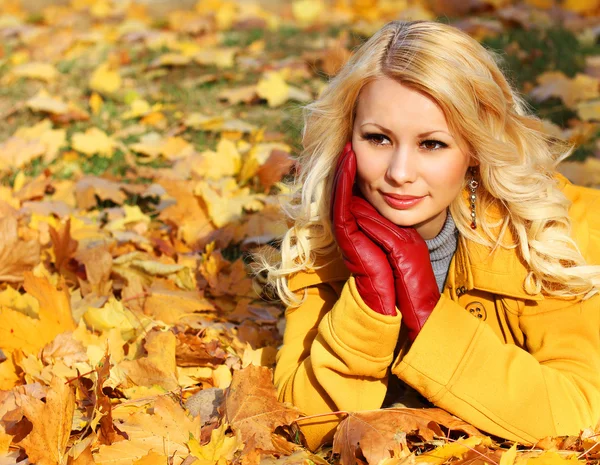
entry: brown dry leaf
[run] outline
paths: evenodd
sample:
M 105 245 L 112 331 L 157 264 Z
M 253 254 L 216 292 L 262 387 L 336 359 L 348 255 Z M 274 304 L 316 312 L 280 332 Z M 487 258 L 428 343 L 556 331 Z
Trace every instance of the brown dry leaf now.
M 86 274 L 86 281 L 80 280 L 82 295 L 94 294 L 98 296 L 108 296 L 112 295 L 112 282 L 110 279 L 113 261 L 112 256 L 106 245 L 102 244 L 95 247 L 81 250 L 75 256 L 76 260 L 85 266 Z
M 57 377 L 53 377 L 45 402 L 29 396 L 21 394 L 19 398 L 19 402 L 24 414 L 33 425 L 31 433 L 17 444 L 24 448 L 27 453 L 29 461 L 41 465 L 62 465 L 66 457 L 66 448 L 70 437 L 73 414 L 75 407 L 75 396 L 71 386 Z
M 66 366 L 71 367 L 80 362 L 87 362 L 88 358 L 85 348 L 81 342 L 75 339 L 72 332 L 66 332 L 58 335 L 48 344 L 42 349 L 40 356 L 41 361 L 46 365 L 51 365 L 61 360 Z
M 272 381 L 272 371 L 267 368 L 250 365 L 245 368 L 234 372 L 233 379 L 228 391 L 225 403 L 225 416 L 234 431 L 240 431 L 243 440 L 247 441 L 254 437 L 257 448 L 267 451 L 276 451 L 280 449 L 272 441 L 272 433 L 278 426 L 289 425 L 300 416 L 300 412 L 295 408 L 283 404 L 277 400 L 276 391 Z
M 481 436 L 480 432 L 471 425 L 460 420 L 441 409 L 436 408 L 426 409 L 390 408 L 370 411 L 348 413 L 348 417 L 341 421 L 335 432 L 333 443 L 333 452 L 341 454 L 341 463 L 345 465 L 353 464 L 359 450 L 370 464 L 377 464 L 382 460 L 390 457 L 390 451 L 399 451 L 404 447 L 400 439 L 402 433 L 416 433 L 427 442 L 437 436 L 444 436 L 440 424 L 451 430 L 458 430 L 474 436 Z
M 203 341 L 198 335 L 194 334 L 179 333 L 177 336 L 177 350 L 176 355 L 177 365 L 183 367 L 189 367 L 216 366 L 224 363 L 227 357 L 226 353 L 219 345 L 218 340 L 212 340 L 208 342 Z
M 98 452 L 94 456 L 96 464 L 119 465 L 129 465 L 153 452 L 159 455 L 168 456 L 174 465 L 181 464 L 189 454 L 186 444 L 191 436 L 200 438 L 200 418 L 191 419 L 177 401 L 168 396 L 155 397 L 152 408 L 142 411 L 134 411 L 118 408 L 113 409 L 113 416 L 118 423 L 119 428 L 128 436 L 127 440 L 117 442 L 109 446 L 101 445 Z M 148 399 L 143 403 L 148 405 Z
M 71 219 L 69 218 L 64 226 L 58 232 L 54 227 L 49 226 L 50 235 L 52 239 L 52 243 L 55 259 L 55 267 L 59 272 L 66 265 L 73 256 L 76 251 L 78 246 L 78 242 L 72 238 L 70 233 Z
M 121 184 L 97 177 L 89 176 L 83 178 L 78 181 L 75 187 L 75 194 L 78 207 L 84 209 L 89 209 L 97 206 L 96 196 L 101 200 L 110 200 L 119 205 L 123 204 L 127 197 L 121 188 Z
M 94 389 L 95 407 L 101 417 L 99 422 L 100 428 L 98 437 L 101 444 L 105 444 L 109 445 L 123 439 L 122 432 L 118 430 L 113 423 L 112 410 L 112 406 L 110 398 L 103 392 L 103 388 L 110 375 L 110 370 L 111 366 L 108 348 L 104 356 L 96 368 L 97 378 Z
M 143 309 L 144 313 L 167 324 L 176 324 L 184 322 L 186 318 L 192 316 L 196 312 L 213 312 L 216 310 L 214 305 L 204 297 L 202 293 L 198 291 L 186 291 L 165 289 L 157 284 L 153 284 L 149 291 L 149 295 L 144 302 Z
M 160 213 L 159 219 L 170 224 L 177 226 L 177 236 L 188 244 L 193 245 L 198 241 L 206 237 L 216 229 L 212 223 L 208 215 L 208 211 L 199 199 L 195 197 L 193 191 L 195 183 L 179 182 L 164 179 L 160 179 L 158 182 L 175 201 Z
M 0 236 L 2 239 L 0 246 L 0 281 L 9 282 L 19 282 L 23 280 L 24 272 L 32 269 L 40 261 L 40 245 L 38 241 L 34 240 L 23 240 L 19 238 L 17 220 L 13 215 L 0 218 Z
M 295 164 L 295 160 L 291 157 L 289 153 L 275 149 L 271 153 L 267 160 L 259 169 L 256 173 L 266 193 L 277 182 L 279 182 L 284 175 L 288 174 L 290 170 Z
M 120 366 L 126 373 L 128 377 L 135 385 L 142 386 L 149 386 L 157 385 L 162 387 L 167 390 L 177 389 L 178 385 L 176 373 L 176 338 L 172 332 L 162 332 L 158 330 L 154 330 L 147 333 L 145 346 L 148 356 L 131 361 L 125 361 L 121 362 Z

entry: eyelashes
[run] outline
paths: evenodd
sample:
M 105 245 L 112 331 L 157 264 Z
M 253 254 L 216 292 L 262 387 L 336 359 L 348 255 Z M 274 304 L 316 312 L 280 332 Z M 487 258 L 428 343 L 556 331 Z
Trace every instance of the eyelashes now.
M 361 136 L 370 143 L 375 146 L 385 146 L 384 142 L 389 140 L 389 138 L 383 134 L 377 133 L 367 133 Z M 429 145 L 424 149 L 430 151 L 434 151 L 449 147 L 446 143 L 435 139 L 425 139 L 421 141 L 420 140 L 419 145 Z M 432 147 L 432 145 L 437 145 L 437 147 Z

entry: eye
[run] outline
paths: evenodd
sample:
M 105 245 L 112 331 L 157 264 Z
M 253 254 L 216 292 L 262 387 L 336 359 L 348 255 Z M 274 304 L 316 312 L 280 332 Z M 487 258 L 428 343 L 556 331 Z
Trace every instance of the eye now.
M 421 142 L 420 145 L 422 145 L 426 150 L 433 151 L 441 149 L 447 147 L 447 144 L 438 140 L 433 139 L 429 139 Z
M 382 134 L 376 133 L 368 133 L 363 135 L 363 139 L 369 141 L 371 144 L 377 146 L 386 145 L 388 145 L 384 143 L 386 140 L 389 141 L 388 137 Z

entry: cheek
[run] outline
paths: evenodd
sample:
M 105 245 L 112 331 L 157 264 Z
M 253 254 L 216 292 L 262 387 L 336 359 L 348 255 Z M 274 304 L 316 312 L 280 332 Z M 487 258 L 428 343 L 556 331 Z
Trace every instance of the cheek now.
M 362 184 L 368 184 L 376 181 L 384 176 L 387 166 L 386 162 L 381 157 L 366 151 L 356 152 L 357 166 L 357 181 Z
M 449 157 L 445 163 L 436 163 L 434 170 L 430 172 L 432 175 L 430 178 L 431 182 L 438 186 L 446 188 L 453 191 L 459 190 L 463 183 L 468 167 L 468 161 L 465 161 L 462 156 L 459 157 Z

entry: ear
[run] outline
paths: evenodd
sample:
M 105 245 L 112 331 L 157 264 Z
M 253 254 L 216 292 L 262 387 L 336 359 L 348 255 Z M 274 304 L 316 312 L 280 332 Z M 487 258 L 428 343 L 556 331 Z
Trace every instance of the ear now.
M 480 166 L 480 162 L 475 157 L 471 156 L 469 162 L 469 167 L 478 167 Z

